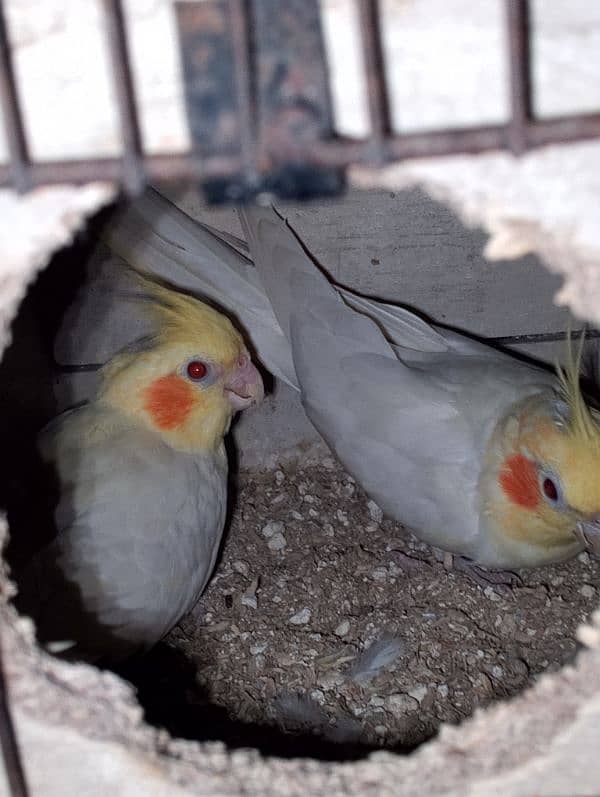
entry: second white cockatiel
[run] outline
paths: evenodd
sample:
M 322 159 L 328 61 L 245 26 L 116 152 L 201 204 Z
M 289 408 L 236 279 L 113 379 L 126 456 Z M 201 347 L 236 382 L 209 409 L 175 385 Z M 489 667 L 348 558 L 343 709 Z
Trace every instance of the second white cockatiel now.
M 600 539 L 600 426 L 580 391 L 576 364 L 562 375 L 518 359 L 458 333 L 434 327 L 404 308 L 379 303 L 337 288 L 322 274 L 283 219 L 271 208 L 250 207 L 240 212 L 255 267 L 212 229 L 195 222 L 153 191 L 128 209 L 107 232 L 107 242 L 123 258 L 198 294 L 211 296 L 237 317 L 249 334 L 264 364 L 299 390 L 308 416 L 351 474 L 388 515 L 410 526 L 423 540 L 491 567 L 536 566 L 568 559 L 587 545 L 598 549 Z

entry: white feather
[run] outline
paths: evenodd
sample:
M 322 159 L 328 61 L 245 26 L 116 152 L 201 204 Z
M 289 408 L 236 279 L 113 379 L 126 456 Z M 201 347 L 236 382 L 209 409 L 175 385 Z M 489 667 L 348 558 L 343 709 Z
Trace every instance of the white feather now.
M 405 642 L 399 637 L 389 634 L 384 634 L 376 640 L 365 650 L 361 654 L 356 661 L 348 670 L 346 674 L 357 683 L 366 683 L 379 675 L 381 671 L 389 667 L 402 655 L 406 652 Z
M 287 730 L 302 731 L 309 731 L 317 733 L 321 733 L 323 729 L 328 723 L 328 716 L 320 706 L 308 694 L 284 692 L 277 697 L 275 701 L 276 718 Z

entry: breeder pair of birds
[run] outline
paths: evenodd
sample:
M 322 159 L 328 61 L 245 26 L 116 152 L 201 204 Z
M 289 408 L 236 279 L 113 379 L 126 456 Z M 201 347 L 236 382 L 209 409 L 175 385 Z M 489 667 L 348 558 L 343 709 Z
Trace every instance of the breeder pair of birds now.
M 223 309 L 243 331 L 264 367 L 299 391 L 307 415 L 345 467 L 388 515 L 407 524 L 425 541 L 491 568 L 532 567 L 567 560 L 585 547 L 600 551 L 600 417 L 579 390 L 579 356 L 558 373 L 517 359 L 469 337 L 428 324 L 409 310 L 361 297 L 331 283 L 315 265 L 285 221 L 273 209 L 250 206 L 240 210 L 250 259 L 240 252 L 245 244 L 190 218 L 156 192 L 150 190 L 110 225 L 104 237 L 113 252 L 136 270 L 137 298 L 115 290 L 110 310 L 95 319 L 100 294 L 82 293 L 70 312 L 63 345 L 72 361 L 102 363 L 100 382 L 83 405 L 59 415 L 42 433 L 42 454 L 57 467 L 62 495 L 55 513 L 58 537 L 34 562 L 43 601 L 38 623 L 44 639 L 74 641 L 73 653 L 116 660 L 153 646 L 194 605 L 211 575 L 225 520 L 227 467 L 223 441 L 235 413 L 261 400 L 264 387 L 240 332 L 205 300 Z

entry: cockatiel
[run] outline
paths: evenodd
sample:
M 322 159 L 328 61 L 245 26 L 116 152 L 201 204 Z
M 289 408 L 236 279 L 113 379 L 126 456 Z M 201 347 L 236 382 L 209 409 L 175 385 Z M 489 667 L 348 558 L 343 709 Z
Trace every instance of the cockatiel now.
M 212 572 L 223 530 L 227 499 L 227 463 L 223 440 L 235 413 L 262 400 L 263 384 L 240 335 L 225 316 L 196 299 L 143 278 L 143 295 L 136 298 L 151 322 L 152 332 L 114 355 L 102 368 L 98 393 L 92 401 L 61 414 L 42 431 L 40 446 L 44 458 L 55 465 L 60 485 L 60 500 L 54 515 L 59 535 L 32 563 L 39 591 L 36 615 L 40 637 L 46 641 L 77 643 L 68 654 L 113 662 L 149 648 L 162 638 L 197 601 Z
M 240 211 L 255 267 L 222 234 L 192 220 L 155 192 L 149 192 L 109 228 L 105 239 L 118 255 L 195 293 L 210 296 L 233 313 L 248 332 L 262 361 L 273 373 L 299 389 L 307 415 L 347 469 L 388 515 L 410 526 L 425 541 L 489 567 L 530 567 L 566 560 L 586 546 L 600 550 L 600 420 L 580 393 L 577 362 L 560 375 L 492 348 L 465 335 L 430 325 L 408 310 L 361 297 L 332 284 L 315 265 L 287 224 L 274 210 L 251 206 Z

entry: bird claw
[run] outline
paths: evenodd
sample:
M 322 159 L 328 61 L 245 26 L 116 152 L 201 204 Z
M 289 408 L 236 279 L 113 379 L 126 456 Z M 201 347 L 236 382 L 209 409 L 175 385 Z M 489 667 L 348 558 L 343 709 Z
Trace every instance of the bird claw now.
M 428 563 L 418 557 L 412 556 L 398 549 L 392 549 L 390 552 L 390 558 L 403 570 L 408 573 L 422 570 L 424 567 L 429 568 Z
M 464 573 L 483 589 L 492 586 L 500 594 L 509 595 L 513 587 L 522 585 L 522 579 L 518 574 L 508 570 L 490 570 L 477 565 L 466 557 L 458 556 L 454 556 L 452 566 L 456 570 Z

